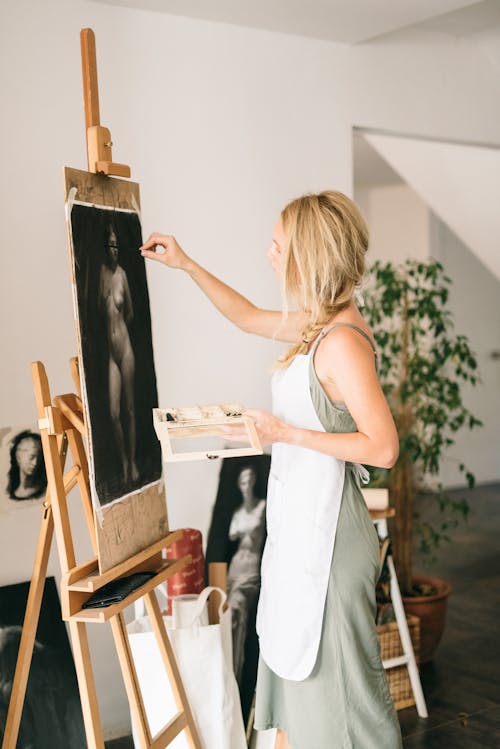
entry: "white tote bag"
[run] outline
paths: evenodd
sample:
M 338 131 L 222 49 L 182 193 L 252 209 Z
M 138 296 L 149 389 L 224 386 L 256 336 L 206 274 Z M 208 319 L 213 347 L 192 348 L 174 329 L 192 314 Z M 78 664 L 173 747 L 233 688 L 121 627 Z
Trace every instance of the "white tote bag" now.
M 203 749 L 247 749 L 238 686 L 233 672 L 231 610 L 222 611 L 227 597 L 221 588 L 207 587 L 199 594 L 197 606 L 191 608 L 191 621 L 181 628 L 173 629 L 171 617 L 164 617 L 165 626 L 172 646 Z M 152 737 L 156 735 L 177 712 L 177 708 L 149 618 L 143 614 L 138 616 L 136 607 L 136 619 L 127 626 L 131 649 Z M 199 624 L 209 596 L 215 591 L 220 594 L 219 623 L 210 625 Z M 189 749 L 184 731 L 169 745 L 174 749 Z M 134 731 L 134 745 L 140 747 Z

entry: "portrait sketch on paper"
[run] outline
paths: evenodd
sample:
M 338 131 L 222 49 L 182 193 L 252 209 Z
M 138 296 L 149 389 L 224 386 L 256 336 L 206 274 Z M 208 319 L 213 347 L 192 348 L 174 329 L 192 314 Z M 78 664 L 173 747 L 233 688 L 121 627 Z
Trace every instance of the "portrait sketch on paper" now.
M 85 749 L 86 743 L 83 720 L 74 664 L 65 626 L 61 616 L 61 611 L 54 578 L 46 580 L 31 664 L 18 739 L 16 746 L 21 749 Z M 7 715 L 29 589 L 29 582 L 0 587 L 0 745 L 3 741 Z
M 226 562 L 228 566 L 227 583 L 228 601 L 231 608 L 233 635 L 233 665 L 240 692 L 243 714 L 246 722 L 251 707 L 256 681 L 258 658 L 258 640 L 255 626 L 258 599 L 260 590 L 260 570 L 262 553 L 266 535 L 266 499 L 270 460 L 269 454 L 225 459 L 222 464 L 217 495 L 208 536 L 206 556 L 207 565 L 211 562 Z
M 137 249 L 142 243 L 139 216 L 134 212 L 90 205 L 73 204 L 71 212 L 71 227 L 79 330 L 86 402 L 91 438 L 91 462 L 94 474 L 95 491 L 100 505 L 104 506 L 161 478 L 161 462 L 160 447 L 152 425 L 152 408 L 157 406 L 157 393 L 152 344 L 149 302 L 144 261 Z
M 7 510 L 16 507 L 32 505 L 34 501 L 43 499 L 46 493 L 47 485 L 47 480 L 40 433 L 36 427 L 31 425 L 23 427 L 11 427 L 0 429 L 0 470 L 1 474 L 0 509 Z

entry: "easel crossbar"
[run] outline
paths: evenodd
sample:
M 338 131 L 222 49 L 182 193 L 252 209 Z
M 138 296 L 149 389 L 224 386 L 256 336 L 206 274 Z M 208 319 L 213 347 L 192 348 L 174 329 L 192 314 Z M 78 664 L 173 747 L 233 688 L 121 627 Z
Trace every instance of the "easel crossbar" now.
M 171 743 L 176 737 L 180 733 L 188 726 L 186 715 L 183 713 L 178 713 L 153 739 L 150 749 L 163 749 Z

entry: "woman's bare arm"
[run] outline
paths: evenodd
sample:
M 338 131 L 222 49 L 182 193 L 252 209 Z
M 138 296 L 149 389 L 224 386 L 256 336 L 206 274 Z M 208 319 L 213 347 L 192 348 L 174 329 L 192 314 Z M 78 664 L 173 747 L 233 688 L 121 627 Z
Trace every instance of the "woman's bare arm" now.
M 297 312 L 289 312 L 287 319 L 283 321 L 281 312 L 259 308 L 238 292 L 213 275 L 187 255 L 178 244 L 174 237 L 155 233 L 150 236 L 140 249 L 144 257 L 160 262 L 169 267 L 186 271 L 207 297 L 222 314 L 243 331 L 269 338 L 287 342 L 296 342 L 307 323 L 307 315 Z M 159 253 L 154 250 L 158 246 L 164 247 L 164 253 Z
M 248 409 L 245 413 L 255 418 L 258 433 L 264 444 L 279 442 L 293 444 L 327 454 L 343 460 L 363 463 L 374 466 L 389 468 L 395 464 L 399 453 L 399 441 L 393 418 L 379 382 L 374 364 L 373 352 L 366 343 L 344 328 L 338 328 L 327 336 L 321 344 L 323 362 L 327 361 L 329 373 L 342 395 L 359 431 L 351 433 L 331 433 L 294 427 L 263 411 Z
M 185 270 L 219 311 L 242 330 L 246 332 L 281 341 L 292 342 L 297 341 L 307 321 L 306 316 L 297 312 L 290 312 L 284 322 L 281 312 L 259 308 L 238 292 L 210 273 L 191 259 Z

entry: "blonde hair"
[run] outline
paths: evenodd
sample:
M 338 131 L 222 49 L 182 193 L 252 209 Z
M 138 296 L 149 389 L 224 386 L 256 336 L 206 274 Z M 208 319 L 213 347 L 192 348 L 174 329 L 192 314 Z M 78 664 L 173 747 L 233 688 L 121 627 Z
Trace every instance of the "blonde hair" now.
M 302 311 L 308 313 L 309 321 L 301 334 L 301 340 L 291 346 L 276 363 L 274 369 L 285 368 L 297 354 L 306 353 L 310 342 L 316 338 L 322 328 L 338 313 L 348 306 L 356 289 L 362 282 L 366 270 L 365 259 L 369 236 L 367 225 L 357 205 L 343 193 L 335 191 L 324 191 L 318 194 L 307 194 L 289 203 L 283 210 L 281 214 L 285 237 L 282 284 L 283 320 L 287 318 L 290 302 L 294 301 Z

